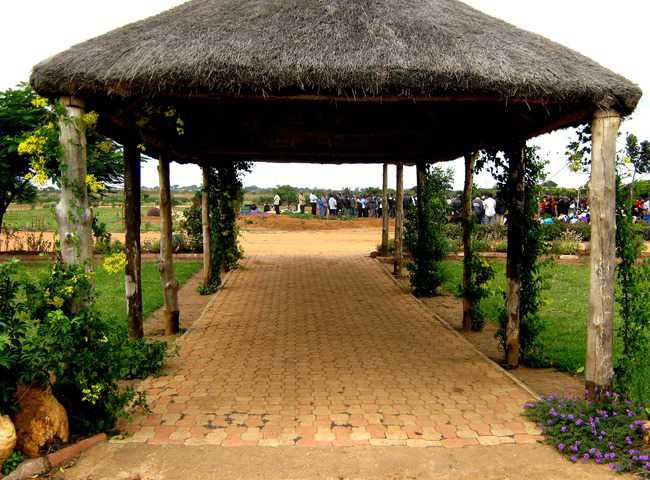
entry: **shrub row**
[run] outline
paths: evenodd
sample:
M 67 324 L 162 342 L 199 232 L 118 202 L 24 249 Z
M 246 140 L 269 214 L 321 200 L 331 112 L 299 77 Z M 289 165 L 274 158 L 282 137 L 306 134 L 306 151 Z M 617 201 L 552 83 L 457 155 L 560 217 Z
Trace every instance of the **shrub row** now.
M 578 234 L 583 241 L 590 241 L 591 233 L 591 228 L 589 224 L 582 223 L 574 224 L 554 223 L 556 224 L 542 225 L 542 231 L 544 240 L 548 242 L 554 241 L 562 239 L 565 232 L 570 232 Z M 499 241 L 506 240 L 507 236 L 507 225 L 477 225 L 474 232 L 476 240 L 483 241 Z M 451 223 L 444 226 L 446 236 L 452 240 L 462 240 L 462 226 L 458 223 Z M 632 227 L 636 233 L 645 240 L 650 242 L 650 225 L 644 224 L 636 224 Z

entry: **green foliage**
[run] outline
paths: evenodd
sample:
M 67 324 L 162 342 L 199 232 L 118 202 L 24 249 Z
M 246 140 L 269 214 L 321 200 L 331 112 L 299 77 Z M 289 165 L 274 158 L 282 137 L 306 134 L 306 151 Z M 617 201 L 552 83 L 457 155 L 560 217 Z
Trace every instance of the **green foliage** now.
M 644 442 L 645 429 L 644 424 L 648 417 L 648 410 L 646 405 L 626 401 L 615 393 L 608 392 L 603 398 L 595 401 L 580 399 L 566 399 L 550 396 L 534 403 L 526 403 L 526 415 L 541 425 L 547 442 L 574 462 L 605 464 L 619 472 L 635 472 L 647 479 L 650 475 L 650 450 Z
M 220 273 L 222 268 L 227 271 L 237 268 L 238 262 L 244 256 L 238 241 L 238 232 L 237 217 L 243 197 L 242 182 L 241 177 L 242 173 L 250 170 L 250 162 L 225 162 L 216 167 L 210 167 L 208 172 L 209 176 L 208 193 L 210 213 L 210 218 L 213 282 L 209 285 L 200 286 L 199 293 L 206 294 L 216 291 L 221 283 Z
M 58 119 L 65 111 L 58 105 L 51 106 L 34 92 L 29 85 L 21 84 L 16 88 L 0 92 L 0 220 L 8 205 L 16 199 L 24 200 L 33 197 L 35 190 L 29 180 L 34 179 L 43 184 L 48 177 L 58 183 L 60 176 L 59 160 L 61 153 L 61 147 L 59 142 Z M 93 176 L 93 181 L 109 184 L 119 183 L 122 179 L 123 163 L 120 146 L 100 135 L 91 127 L 86 129 L 88 173 Z M 21 144 L 26 144 L 29 154 L 19 148 Z
M 440 263 L 448 251 L 449 245 L 444 233 L 444 227 L 448 221 L 448 205 L 446 199 L 446 194 L 451 188 L 453 177 L 453 171 L 434 167 L 426 166 L 425 181 L 423 187 L 422 198 L 418 199 L 422 206 L 422 228 L 418 228 L 417 221 L 417 213 L 414 221 L 412 212 L 406 216 L 405 235 L 405 243 L 411 252 L 413 260 L 408 266 L 410 273 L 410 282 L 415 296 L 422 297 L 429 297 L 437 294 L 444 280 L 443 271 Z
M 542 296 L 544 281 L 542 269 L 545 263 L 540 259 L 547 249 L 540 223 L 536 219 L 539 198 L 542 192 L 540 185 L 543 181 L 545 163 L 539 156 L 535 147 L 526 147 L 524 153 L 526 157 L 526 168 L 524 179 L 525 199 L 523 209 L 523 229 L 525 233 L 521 250 L 520 325 L 519 337 L 520 345 L 520 358 L 523 363 L 532 366 L 547 365 L 547 361 L 537 338 L 545 327 L 545 323 L 539 313 L 543 301 Z M 509 174 L 509 159 L 500 157 L 494 152 L 484 152 L 480 163 L 489 167 L 497 181 L 498 194 L 509 212 L 513 210 L 514 186 Z M 504 303 L 499 316 L 500 327 L 496 334 L 504 351 L 507 340 L 506 326 L 507 322 L 507 315 L 504 295 Z
M 16 450 L 5 460 L 3 464 L 1 473 L 4 475 L 8 475 L 12 472 L 22 463 L 25 458 L 21 452 Z
M 278 185 L 274 190 L 274 194 L 279 195 L 282 203 L 282 205 L 293 205 L 297 204 L 298 200 L 298 189 L 290 185 Z
M 0 335 L 3 340 L 0 355 L 2 367 L 10 373 L 0 378 L 1 391 L 13 391 L 17 383 L 34 384 L 51 388 L 54 394 L 67 410 L 73 432 L 83 434 L 111 429 L 118 416 L 125 414 L 125 407 L 137 397 L 132 389 L 120 390 L 117 381 L 126 378 L 138 378 L 157 372 L 165 358 L 166 344 L 159 343 L 132 342 L 127 338 L 126 329 L 105 320 L 94 306 L 93 275 L 85 272 L 82 266 L 64 266 L 57 263 L 36 281 L 16 278 L 15 271 L 16 263 L 0 265 L 0 303 L 4 305 Z M 0 410 L 11 411 L 14 407 L 13 395 L 4 395 Z
M 636 371 L 648 366 L 647 354 L 649 345 L 648 338 L 650 325 L 650 261 L 639 262 L 642 244 L 640 239 L 633 228 L 632 217 L 629 215 L 631 204 L 626 195 L 619 177 L 617 181 L 617 218 L 616 241 L 617 257 L 621 260 L 617 267 L 617 279 L 618 283 L 617 298 L 622 324 L 618 332 L 623 344 L 623 349 L 617 361 L 616 374 L 617 385 L 620 390 L 633 397 L 640 398 L 643 394 L 638 383 L 634 381 Z
M 183 211 L 183 219 L 180 223 L 181 230 L 186 234 L 189 239 L 189 246 L 192 252 L 201 252 L 203 248 L 202 215 L 201 208 L 202 196 L 202 192 L 200 191 L 195 193 L 191 206 Z
M 484 328 L 486 316 L 484 308 L 481 301 L 491 295 L 491 290 L 489 285 L 495 275 L 494 267 L 482 257 L 476 249 L 472 248 L 470 250 L 471 279 L 469 289 L 464 289 L 461 283 L 460 287 L 463 297 L 468 299 L 470 303 L 470 307 L 471 327 L 473 331 L 480 331 Z

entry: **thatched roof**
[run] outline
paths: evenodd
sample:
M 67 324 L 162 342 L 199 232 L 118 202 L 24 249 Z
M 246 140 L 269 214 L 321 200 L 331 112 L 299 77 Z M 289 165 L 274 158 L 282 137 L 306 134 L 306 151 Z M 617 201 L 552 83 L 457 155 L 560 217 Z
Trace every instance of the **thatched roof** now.
M 236 93 L 241 94 L 304 94 L 355 96 L 407 95 L 412 96 L 484 96 L 502 99 L 526 99 L 559 103 L 586 103 L 617 108 L 626 114 L 634 109 L 641 95 L 640 89 L 629 81 L 570 49 L 480 12 L 456 0 L 192 0 L 178 7 L 82 43 L 35 66 L 30 82 L 43 95 L 82 95 L 156 96 Z

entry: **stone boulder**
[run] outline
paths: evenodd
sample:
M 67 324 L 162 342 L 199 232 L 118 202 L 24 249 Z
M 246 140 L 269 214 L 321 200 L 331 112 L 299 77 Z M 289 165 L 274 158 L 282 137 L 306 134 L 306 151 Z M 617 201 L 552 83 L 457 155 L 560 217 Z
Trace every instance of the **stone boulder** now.
M 69 426 L 67 414 L 64 408 L 50 392 L 39 388 L 19 385 L 16 395 L 19 406 L 19 410 L 14 419 L 17 437 L 17 448 L 30 457 L 37 457 L 42 447 L 56 440 L 67 442 L 69 434 Z
M 14 424 L 8 416 L 0 416 L 0 470 L 5 460 L 12 454 L 16 444 L 17 439 Z

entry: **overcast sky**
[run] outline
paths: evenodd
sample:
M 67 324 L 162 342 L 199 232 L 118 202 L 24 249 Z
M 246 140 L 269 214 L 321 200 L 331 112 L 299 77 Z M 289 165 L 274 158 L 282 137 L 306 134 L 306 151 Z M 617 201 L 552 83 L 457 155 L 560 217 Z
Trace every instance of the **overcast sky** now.
M 635 132 L 642 139 L 650 138 L 650 65 L 648 53 L 650 38 L 647 22 L 650 17 L 650 3 L 646 0 L 464 0 L 467 4 L 522 28 L 538 33 L 574 49 L 635 82 L 647 93 L 632 118 L 623 125 L 623 132 Z M 177 0 L 2 0 L 2 17 L 0 25 L 0 89 L 5 89 L 27 80 L 32 65 L 75 44 L 131 22 L 160 12 L 184 2 Z M 282 184 L 328 188 L 379 186 L 381 182 L 381 166 L 270 164 L 258 163 L 244 181 L 246 185 L 271 186 Z M 534 140 L 551 163 L 548 168 L 549 178 L 564 186 L 573 187 L 584 183 L 586 177 L 567 171 L 564 150 L 568 136 L 567 132 L 557 132 Z M 200 184 L 200 173 L 197 167 L 172 165 L 172 183 L 180 185 Z M 157 186 L 157 175 L 154 161 L 143 166 L 143 185 Z M 456 172 L 455 186 L 462 189 L 463 161 L 449 162 Z M 416 182 L 414 168 L 405 171 L 405 182 L 408 187 Z M 492 179 L 484 175 L 477 180 L 481 186 L 492 186 Z M 391 167 L 391 184 L 395 181 Z

